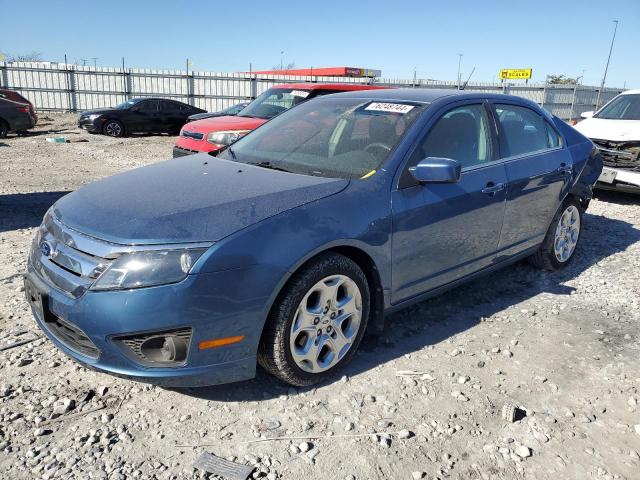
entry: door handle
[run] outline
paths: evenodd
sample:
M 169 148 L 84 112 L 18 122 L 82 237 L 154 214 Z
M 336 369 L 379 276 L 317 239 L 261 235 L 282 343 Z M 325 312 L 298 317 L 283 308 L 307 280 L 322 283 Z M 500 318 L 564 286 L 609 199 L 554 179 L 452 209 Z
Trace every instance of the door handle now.
M 495 184 L 494 182 L 489 182 L 486 187 L 481 190 L 481 192 L 485 194 L 492 195 L 492 196 L 497 192 L 505 189 L 506 186 L 505 183 L 499 183 Z

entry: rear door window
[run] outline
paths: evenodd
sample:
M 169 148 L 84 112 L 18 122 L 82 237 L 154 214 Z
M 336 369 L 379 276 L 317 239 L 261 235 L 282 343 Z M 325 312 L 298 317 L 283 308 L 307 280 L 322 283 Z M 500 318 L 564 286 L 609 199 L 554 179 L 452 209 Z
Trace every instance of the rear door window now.
M 561 146 L 561 139 L 557 133 L 543 117 L 536 112 L 526 107 L 504 104 L 496 104 L 495 109 L 500 128 L 500 139 L 501 157 L 504 158 L 525 155 Z

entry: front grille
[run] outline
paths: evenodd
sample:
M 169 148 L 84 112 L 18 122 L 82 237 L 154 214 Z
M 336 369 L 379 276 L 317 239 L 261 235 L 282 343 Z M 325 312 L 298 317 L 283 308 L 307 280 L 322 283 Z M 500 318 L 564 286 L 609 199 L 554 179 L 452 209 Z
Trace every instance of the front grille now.
M 113 258 L 109 253 L 110 245 L 85 236 L 66 228 L 48 213 L 33 242 L 30 255 L 31 264 L 44 280 L 70 296 L 76 298 L 82 295 L 109 265 Z M 42 253 L 43 246 L 48 254 Z M 112 258 L 104 258 L 108 256 Z
M 115 337 L 114 341 L 124 347 L 125 354 L 137 362 L 145 366 L 160 366 L 171 365 L 176 366 L 175 363 L 157 361 L 149 358 L 142 352 L 142 345 L 148 340 L 154 338 L 171 336 L 176 337 L 182 340 L 189 346 L 191 341 L 192 331 L 191 327 L 177 330 L 153 332 L 151 333 Z
M 204 134 L 199 132 L 195 132 L 186 130 L 182 130 L 181 135 L 182 137 L 189 138 L 197 140 L 201 140 L 204 138 Z
M 173 158 L 177 158 L 179 157 L 186 156 L 198 153 L 201 153 L 199 151 L 178 147 L 177 146 L 173 148 Z
M 46 319 L 45 323 L 52 335 L 67 347 L 79 353 L 94 359 L 98 358 L 100 351 L 84 332 L 76 326 L 66 322 L 58 317 L 52 315 Z
M 604 165 L 615 168 L 629 169 L 635 171 L 640 171 L 640 142 L 616 142 L 600 140 L 593 140 L 603 158 Z

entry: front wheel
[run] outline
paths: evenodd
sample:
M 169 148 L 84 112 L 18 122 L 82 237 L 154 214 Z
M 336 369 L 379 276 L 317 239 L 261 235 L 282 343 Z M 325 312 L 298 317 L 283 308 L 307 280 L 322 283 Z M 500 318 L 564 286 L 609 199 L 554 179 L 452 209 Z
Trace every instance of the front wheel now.
M 293 276 L 278 298 L 267 321 L 258 352 L 258 361 L 263 368 L 286 383 L 296 386 L 307 386 L 320 382 L 348 363 L 356 351 L 365 331 L 369 313 L 370 292 L 366 277 L 357 264 L 343 255 L 328 253 L 318 257 Z
M 540 268 L 548 270 L 557 270 L 563 268 L 570 263 L 573 258 L 580 239 L 582 228 L 582 219 L 583 209 L 579 203 L 575 198 L 571 197 L 566 200 L 558 211 L 553 219 L 542 244 L 539 250 L 530 257 L 531 263 Z
M 114 137 L 122 137 L 124 134 L 124 127 L 119 121 L 115 120 L 108 120 L 105 124 L 103 128 L 103 134 Z

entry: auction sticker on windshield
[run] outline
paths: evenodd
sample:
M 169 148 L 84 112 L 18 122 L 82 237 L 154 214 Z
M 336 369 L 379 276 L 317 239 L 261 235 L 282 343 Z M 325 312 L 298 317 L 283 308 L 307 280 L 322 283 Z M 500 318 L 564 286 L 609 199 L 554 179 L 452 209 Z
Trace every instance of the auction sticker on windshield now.
M 364 109 L 370 111 L 375 111 L 406 114 L 415 107 L 412 105 L 401 104 L 395 103 L 391 103 L 373 102 Z
M 309 97 L 310 92 L 302 90 L 292 90 L 290 94 L 293 96 L 297 97 L 306 98 L 308 95 Z

